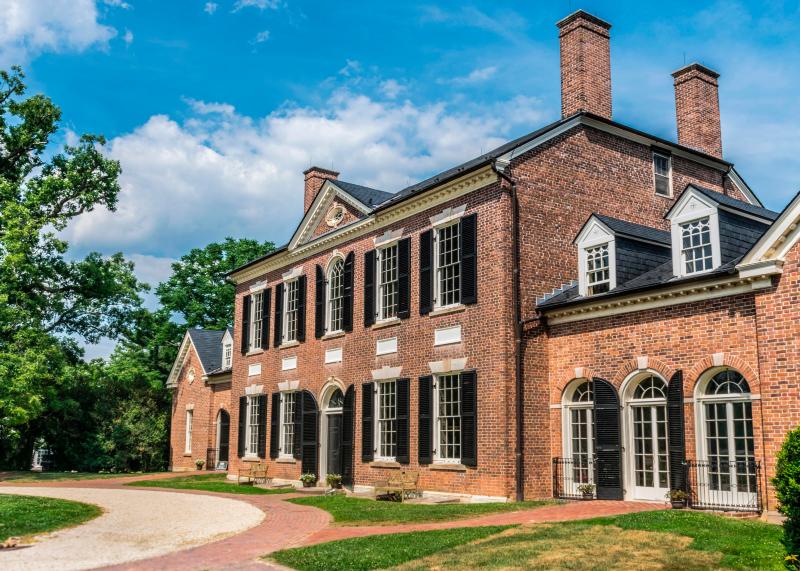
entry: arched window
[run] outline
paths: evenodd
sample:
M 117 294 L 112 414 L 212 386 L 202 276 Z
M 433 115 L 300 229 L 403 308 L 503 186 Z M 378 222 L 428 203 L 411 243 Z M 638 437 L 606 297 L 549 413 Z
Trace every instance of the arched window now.
M 628 389 L 623 392 L 628 395 L 625 412 L 627 445 L 633 452 L 628 468 L 632 473 L 634 499 L 661 500 L 669 489 L 669 470 L 667 412 L 666 407 L 667 385 L 664 380 L 653 374 L 644 374 L 633 378 Z
M 636 400 L 645 399 L 666 399 L 666 393 L 667 387 L 665 382 L 661 379 L 652 375 L 647 377 L 638 383 L 634 392 L 633 398 Z
M 566 492 L 571 495 L 580 495 L 576 487 L 581 484 L 593 482 L 594 429 L 593 422 L 593 394 L 591 381 L 585 380 L 576 380 L 567 389 L 564 396 L 564 459 L 567 464 L 564 468 L 564 475 L 570 474 L 572 479 L 564 482 Z
M 331 265 L 328 274 L 328 321 L 328 333 L 338 332 L 343 330 L 343 318 L 344 314 L 343 310 L 344 296 L 344 262 L 341 258 L 337 258 Z
M 334 409 L 343 408 L 344 398 L 343 394 L 341 390 L 337 388 L 332 394 L 329 400 L 328 407 L 330 409 Z
M 697 399 L 700 403 L 699 447 L 703 456 L 697 466 L 707 471 L 709 491 L 719 494 L 731 495 L 725 501 L 742 502 L 750 501 L 748 496 L 756 493 L 756 465 L 755 461 L 751 395 L 748 383 L 737 370 L 725 369 L 714 373 L 705 384 L 701 383 Z

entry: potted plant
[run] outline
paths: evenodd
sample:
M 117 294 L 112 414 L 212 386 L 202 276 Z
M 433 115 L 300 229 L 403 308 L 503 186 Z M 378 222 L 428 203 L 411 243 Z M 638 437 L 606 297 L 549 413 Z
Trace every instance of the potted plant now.
M 685 491 L 681 490 L 672 490 L 667 493 L 667 498 L 670 500 L 672 509 L 681 509 L 685 508 L 688 500 L 688 495 Z
M 594 484 L 590 484 L 586 483 L 587 484 L 582 484 L 577 487 L 577 489 L 581 494 L 583 500 L 590 500 L 594 499 L 594 491 L 595 487 Z
M 334 489 L 342 489 L 342 476 L 338 474 L 327 474 L 326 480 L 329 486 Z
M 195 460 L 195 463 L 197 470 L 202 470 L 204 465 L 205 465 L 205 460 L 199 458 Z
M 316 484 L 317 480 L 317 476 L 312 473 L 304 473 L 299 476 L 304 488 L 311 488 Z

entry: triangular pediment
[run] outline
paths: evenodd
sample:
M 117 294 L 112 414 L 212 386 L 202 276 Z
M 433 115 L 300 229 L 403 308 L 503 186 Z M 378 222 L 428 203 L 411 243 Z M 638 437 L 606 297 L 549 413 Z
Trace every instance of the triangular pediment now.
M 354 197 L 337 186 L 333 180 L 327 180 L 323 185 L 302 220 L 289 243 L 288 249 L 292 250 L 312 240 L 323 232 L 319 230 L 325 228 L 321 225 L 326 225 L 328 232 L 344 226 L 355 217 L 369 214 L 372 209 Z M 343 215 L 339 221 L 333 214 L 336 206 L 342 207 Z M 327 221 L 326 217 L 332 218 Z
M 580 245 L 606 242 L 614 238 L 614 234 L 606 224 L 593 215 L 585 224 L 574 241 L 575 244 Z
M 690 186 L 689 186 L 668 212 L 666 216 L 667 220 L 680 219 L 697 215 L 701 215 L 704 213 L 717 208 L 717 204 L 704 194 Z

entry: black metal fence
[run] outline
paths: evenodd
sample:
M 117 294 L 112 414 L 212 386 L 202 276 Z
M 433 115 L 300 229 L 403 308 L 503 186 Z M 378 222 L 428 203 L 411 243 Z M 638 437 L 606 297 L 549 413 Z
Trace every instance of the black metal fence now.
M 218 453 L 218 449 L 214 448 L 207 448 L 206 460 L 205 469 L 208 470 L 215 470 L 216 468 Z
M 594 462 L 593 458 L 585 455 L 569 458 L 553 458 L 553 485 L 554 497 L 564 499 L 581 499 L 583 495 L 579 487 L 584 484 L 594 484 Z
M 762 498 L 760 462 L 750 460 L 719 461 L 715 460 L 685 462 L 689 506 L 696 509 L 751 512 L 760 513 L 763 507 Z

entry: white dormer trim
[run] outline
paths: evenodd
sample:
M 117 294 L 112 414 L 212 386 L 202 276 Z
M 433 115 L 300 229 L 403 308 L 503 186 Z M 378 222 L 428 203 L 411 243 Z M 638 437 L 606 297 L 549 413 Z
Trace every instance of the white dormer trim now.
M 288 250 L 293 250 L 303 243 L 310 240 L 314 231 L 320 224 L 332 203 L 336 200 L 352 207 L 366 215 L 370 213 L 372 209 L 335 185 L 335 180 L 326 180 L 299 225 L 288 245 Z
M 609 290 L 613 290 L 616 286 L 616 268 L 615 235 L 608 226 L 596 217 L 592 215 L 574 241 L 578 249 L 578 257 L 579 263 L 578 274 L 579 294 L 583 297 L 588 296 L 587 267 L 587 249 L 607 244 L 609 257 Z
M 227 328 L 222 339 L 222 351 L 221 368 L 224 369 L 232 368 L 234 351 L 233 350 L 233 337 L 230 332 Z M 231 362 L 230 367 L 226 367 L 225 359 L 226 351 L 226 346 L 230 345 L 231 349 Z
M 717 268 L 721 265 L 721 254 L 718 205 L 702 193 L 689 186 L 670 210 L 666 218 L 671 222 L 671 238 L 673 269 L 673 275 L 681 277 L 692 275 L 701 275 Z M 712 251 L 712 269 L 700 272 L 687 273 L 682 255 L 682 232 L 681 225 L 700 220 L 708 217 Z

